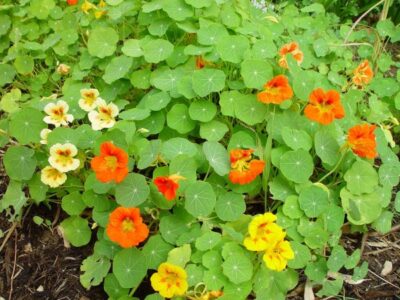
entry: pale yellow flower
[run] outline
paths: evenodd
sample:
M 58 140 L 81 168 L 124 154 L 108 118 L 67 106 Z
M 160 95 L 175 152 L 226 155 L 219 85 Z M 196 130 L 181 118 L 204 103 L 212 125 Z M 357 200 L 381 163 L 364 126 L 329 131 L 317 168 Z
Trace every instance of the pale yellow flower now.
M 47 144 L 47 139 L 50 132 L 53 132 L 50 129 L 46 128 L 44 129 L 42 129 L 40 133 L 41 140 L 40 143 L 43 144 Z
M 80 163 L 79 159 L 75 159 L 74 156 L 76 156 L 78 152 L 77 148 L 73 144 L 69 143 L 63 144 L 57 143 L 50 148 L 50 156 L 48 160 L 51 166 L 59 171 L 64 173 L 70 171 L 75 170 L 79 167 Z
M 57 127 L 62 126 L 66 126 L 74 120 L 74 119 L 73 115 L 67 113 L 69 109 L 68 105 L 65 101 L 61 100 L 60 100 L 56 102 L 58 103 L 49 103 L 45 106 L 44 110 L 45 112 L 48 116 L 44 117 L 44 122 L 48 124 L 51 124 Z
M 88 112 L 94 110 L 97 106 L 97 102 L 99 98 L 99 91 L 96 89 L 82 89 L 80 90 L 81 98 L 78 103 L 81 109 L 86 111 Z
M 119 111 L 118 107 L 115 104 L 111 103 L 107 104 L 104 100 L 100 98 L 97 102 L 98 106 L 98 108 L 97 106 L 98 111 L 90 111 L 88 115 L 88 117 L 91 123 L 94 130 L 101 130 L 105 128 L 110 128 L 114 126 L 116 121 L 115 118 L 118 115 Z
M 67 175 L 50 166 L 48 166 L 41 170 L 41 181 L 45 184 L 51 186 L 49 187 L 55 188 L 63 184 L 67 179 Z

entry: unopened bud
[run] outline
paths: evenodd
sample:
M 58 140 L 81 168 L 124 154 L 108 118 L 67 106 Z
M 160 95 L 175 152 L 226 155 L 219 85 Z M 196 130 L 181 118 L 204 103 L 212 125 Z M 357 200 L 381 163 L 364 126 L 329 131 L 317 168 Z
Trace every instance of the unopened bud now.
M 57 73 L 61 75 L 65 75 L 69 74 L 71 67 L 65 64 L 59 64 L 57 68 Z

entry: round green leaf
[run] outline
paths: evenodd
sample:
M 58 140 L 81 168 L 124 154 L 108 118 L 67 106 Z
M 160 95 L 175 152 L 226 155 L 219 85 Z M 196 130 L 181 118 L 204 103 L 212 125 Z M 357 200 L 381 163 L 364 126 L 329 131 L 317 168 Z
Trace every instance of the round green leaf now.
M 143 50 L 142 50 L 140 45 L 140 41 L 136 39 L 129 39 L 124 41 L 124 44 L 121 50 L 126 56 L 133 57 L 139 57 L 143 55 Z
M 150 81 L 151 71 L 146 69 L 142 70 L 139 70 L 132 73 L 130 77 L 130 81 L 132 85 L 136 88 L 141 89 L 148 89 L 150 86 Z
M 234 63 L 239 63 L 242 61 L 243 55 L 249 48 L 249 43 L 248 39 L 244 36 L 240 35 L 231 35 L 220 38 L 216 45 L 216 49 L 222 60 Z
M 162 39 L 158 39 L 154 40 L 151 40 L 147 42 L 143 45 L 142 46 L 143 51 L 146 62 L 153 63 L 158 63 L 166 59 L 173 53 L 174 47 L 169 41 Z
M 189 213 L 195 217 L 205 217 L 212 213 L 216 202 L 216 196 L 212 187 L 209 183 L 200 181 L 198 181 L 189 185 L 186 189 L 185 194 L 185 208 Z
M 212 122 L 205 123 L 200 125 L 200 137 L 209 141 L 214 141 L 216 142 L 222 139 L 229 130 L 228 126 L 224 123 L 214 120 L 210 121 Z
M 195 128 L 196 124 L 193 120 L 191 120 L 189 115 L 187 106 L 184 104 L 175 104 L 169 111 L 167 114 L 167 121 L 168 127 L 177 131 L 182 134 L 188 133 L 189 132 Z
M 158 111 L 164 108 L 168 105 L 171 100 L 171 99 L 170 95 L 166 92 L 162 91 L 155 91 L 152 93 L 147 94 L 145 100 L 144 100 L 146 108 L 147 108 L 153 111 Z
M 64 211 L 70 215 L 78 215 L 86 208 L 86 204 L 83 202 L 81 193 L 79 192 L 74 192 L 72 193 L 67 195 L 62 198 L 61 206 Z
M 88 43 L 88 50 L 90 55 L 95 56 L 101 58 L 112 55 L 116 49 L 116 45 L 119 39 L 118 34 L 113 28 L 109 27 L 95 27 L 91 32 L 89 36 Z
M 250 280 L 253 274 L 253 265 L 251 261 L 247 256 L 243 254 L 235 253 L 235 254 L 227 258 L 222 265 L 223 269 L 223 274 L 227 276 L 232 283 L 238 284 Z
M 294 129 L 288 127 L 284 127 L 282 130 L 282 137 L 286 145 L 287 145 L 294 150 L 302 149 L 307 150 L 307 151 L 311 149 L 312 145 L 312 140 L 310 136 L 304 130 L 300 130 Z
M 37 143 L 40 141 L 40 133 L 42 129 L 46 127 L 46 125 L 43 121 L 43 114 L 39 111 L 35 109 L 31 108 L 22 109 L 11 116 L 10 127 L 9 129 L 12 136 L 13 136 L 22 144 L 27 144 L 32 142 Z
M 247 124 L 252 126 L 261 122 L 264 121 L 267 111 L 267 105 L 257 101 L 255 94 L 245 94 L 237 98 L 234 103 L 235 113 L 236 117 Z
M 246 209 L 246 205 L 243 196 L 239 194 L 231 192 L 227 192 L 227 193 L 220 195 L 217 200 L 215 208 L 217 215 L 221 220 L 226 221 L 234 221 L 239 219 Z
M 37 163 L 36 159 L 34 155 L 35 154 L 34 150 L 26 147 L 20 146 L 13 146 L 9 147 L 4 155 L 3 160 L 4 165 L 7 175 L 12 179 L 20 181 L 23 180 L 30 180 L 32 177 L 36 168 Z
M 140 283 L 146 274 L 147 270 L 147 266 L 143 255 L 138 248 L 130 248 L 128 249 L 124 249 L 117 253 L 114 258 L 113 265 L 113 272 L 122 288 L 130 288 L 137 287 Z
M 160 235 L 156 235 L 151 237 L 146 243 L 142 251 L 144 259 L 145 259 L 147 268 L 151 269 L 156 270 L 161 263 L 167 261 L 168 253 L 174 248 L 170 244 L 166 243 L 161 237 Z
M 133 59 L 129 57 L 125 56 L 121 56 L 117 57 L 114 57 L 111 61 L 107 66 L 105 70 L 105 72 L 102 78 L 106 83 L 110 84 L 119 79 L 124 77 L 128 72 L 133 63 Z
M 378 175 L 374 168 L 368 162 L 359 160 L 355 162 L 349 170 L 345 173 L 344 178 L 347 183 L 347 187 L 350 192 L 354 194 L 370 193 L 374 191 L 375 188 L 378 184 Z
M 197 70 L 193 72 L 192 80 L 192 84 L 194 92 L 199 96 L 204 97 L 213 92 L 218 92 L 225 88 L 225 81 L 226 77 L 224 72 L 220 70 L 203 68 L 204 69 Z
M 271 65 L 263 60 L 244 60 L 241 65 L 241 74 L 243 78 L 246 87 L 251 88 L 261 89 L 268 80 L 273 77 L 273 71 Z
M 384 164 L 382 165 L 381 165 L 378 172 L 380 181 L 382 185 L 389 185 L 393 187 L 398 185 L 399 184 L 400 172 L 400 164 Z
M 242 94 L 237 91 L 225 91 L 220 94 L 219 106 L 220 105 L 222 115 L 234 117 L 235 115 L 235 100 L 243 96 Z
M 172 70 L 167 67 L 162 67 L 152 72 L 150 80 L 151 84 L 155 87 L 163 91 L 175 91 L 177 88 L 181 80 L 182 74 L 181 70 L 175 69 Z
M 195 245 L 198 250 L 203 251 L 209 250 L 214 248 L 221 240 L 221 234 L 220 234 L 216 232 L 210 231 L 203 234 L 203 235 L 196 239 Z
M 201 24 L 200 28 L 197 33 L 198 42 L 203 45 L 213 45 L 217 43 L 221 38 L 226 37 L 229 35 L 227 29 L 222 25 L 218 23 L 213 23 L 206 26 L 204 26 Z
M 167 13 L 169 17 L 177 21 L 183 21 L 188 18 L 193 16 L 194 12 L 192 7 L 187 4 L 186 4 L 184 0 L 169 0 L 165 2 L 163 2 L 162 9 Z
M 85 245 L 89 243 L 91 236 L 91 231 L 87 220 L 82 218 L 78 216 L 73 216 L 64 220 L 60 225 L 64 232 L 66 238 L 72 245 L 76 247 L 80 247 Z
M 295 269 L 299 269 L 303 268 L 308 264 L 311 259 L 311 255 L 310 251 L 308 247 L 295 241 L 291 241 L 293 242 L 290 242 L 292 249 L 294 253 L 294 259 L 288 261 L 288 266 L 291 268 Z
M 298 199 L 301 209 L 305 212 L 306 216 L 311 218 L 315 218 L 319 216 L 323 213 L 327 211 L 329 207 L 328 193 L 323 189 L 317 186 L 313 185 L 312 186 L 305 188 L 301 191 Z
M 203 100 L 198 101 L 192 102 L 189 108 L 189 114 L 192 120 L 195 120 L 203 122 L 208 122 L 212 120 L 216 114 L 217 113 L 217 109 L 216 105 L 212 102 L 207 101 Z
M 223 146 L 217 142 L 208 142 L 210 141 L 203 143 L 203 151 L 210 165 L 218 175 L 223 176 L 229 173 L 230 169 L 229 156 L 227 151 L 224 146 Z
M 83 260 L 80 270 L 84 272 L 80 276 L 80 281 L 83 287 L 88 289 L 92 286 L 96 286 L 103 282 L 104 277 L 107 275 L 111 266 L 110 260 L 104 257 L 95 255 L 92 255 Z
M 136 173 L 132 173 L 127 176 L 121 183 L 116 186 L 116 193 L 115 195 L 117 203 L 125 207 L 135 207 L 139 205 L 145 201 L 149 195 L 150 191 L 149 187 L 144 176 Z
M 14 66 L 18 73 L 25 75 L 32 73 L 34 68 L 34 61 L 32 57 L 27 55 L 19 55 L 21 56 L 17 56 L 14 62 Z
M 297 196 L 293 195 L 290 196 L 286 198 L 282 207 L 282 210 L 284 214 L 292 219 L 297 219 L 304 215 L 303 214 L 302 210 L 300 208 L 299 204 L 299 200 Z
M 48 146 L 50 147 L 55 144 L 58 143 L 64 144 L 65 143 L 71 143 L 75 145 L 77 145 L 79 142 L 81 135 L 77 134 L 77 130 L 75 130 L 71 128 L 62 127 L 58 127 L 53 130 L 53 131 L 49 133 L 48 138 Z M 82 131 L 81 132 L 84 136 L 85 132 L 84 131 Z M 93 144 L 90 146 L 93 147 Z
M 0 87 L 6 85 L 4 84 L 10 83 L 12 82 L 16 74 L 14 67 L 8 64 L 0 64 Z
M 130 290 L 126 288 L 122 288 L 114 274 L 110 273 L 105 277 L 104 282 L 104 289 L 109 297 L 111 297 L 117 299 L 120 297 L 128 295 L 129 291 Z
M 327 262 L 327 266 L 330 271 L 337 272 L 342 268 L 346 261 L 347 256 L 346 252 L 342 246 L 339 245 L 334 247 L 331 253 Z
M 302 149 L 293 151 L 289 151 L 282 155 L 280 162 L 280 169 L 286 178 L 297 183 L 304 183 L 308 181 L 313 172 L 314 167 L 312 158 L 310 154 L 306 151 Z
M 164 158 L 170 160 L 174 158 L 179 155 L 186 155 L 190 157 L 194 157 L 195 156 L 197 152 L 197 148 L 195 144 L 186 139 L 177 137 L 178 138 L 173 138 L 163 143 L 161 152 Z
M 340 155 L 339 150 L 340 149 L 339 145 L 335 139 L 328 133 L 324 131 L 319 131 L 315 134 L 314 138 L 315 148 L 316 153 L 318 156 L 322 161 L 323 162 L 333 166 L 334 165 L 336 164 L 339 159 Z

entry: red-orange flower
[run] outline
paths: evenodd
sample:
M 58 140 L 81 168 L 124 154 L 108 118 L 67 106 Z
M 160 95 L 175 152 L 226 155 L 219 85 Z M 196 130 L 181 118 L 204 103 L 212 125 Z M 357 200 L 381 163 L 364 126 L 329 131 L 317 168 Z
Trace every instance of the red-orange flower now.
M 136 246 L 147 238 L 149 234 L 149 230 L 147 226 L 143 221 L 138 208 L 132 208 L 118 207 L 111 213 L 109 217 L 109 221 L 106 228 L 106 232 L 110 240 L 118 244 L 123 248 L 127 248 Z
M 258 175 L 262 173 L 265 165 L 265 162 L 261 160 L 252 159 L 252 153 L 255 151 L 251 149 L 235 149 L 230 151 L 231 170 L 229 174 L 229 179 L 232 183 L 237 184 L 243 185 L 252 182 Z
M 71 6 L 74 5 L 75 5 L 80 1 L 78 0 L 67 0 L 67 4 Z
M 173 200 L 176 196 L 176 191 L 178 190 L 179 186 L 179 185 L 178 181 L 185 178 L 184 177 L 174 174 L 175 175 L 165 176 L 160 176 L 155 178 L 153 182 L 157 187 L 159 191 L 163 194 L 165 198 L 169 201 Z
M 128 173 L 128 155 L 123 149 L 119 148 L 110 142 L 104 142 L 100 148 L 100 155 L 95 157 L 91 161 L 91 167 L 96 174 L 97 179 L 102 182 L 109 182 L 113 180 L 118 183 L 124 180 Z
M 207 64 L 207 62 L 201 57 L 203 56 L 197 56 L 196 59 L 195 63 L 196 65 L 196 69 L 200 69 L 204 68 Z
M 304 56 L 302 51 L 301 51 L 297 42 L 292 42 L 282 46 L 279 52 L 279 53 L 281 57 L 279 60 L 279 65 L 284 68 L 288 68 L 286 57 L 287 54 L 291 54 L 296 61 L 300 65 L 303 60 Z
M 271 103 L 275 104 L 279 104 L 286 100 L 290 99 L 293 95 L 293 91 L 289 84 L 287 77 L 283 75 L 278 75 L 267 82 L 264 86 L 265 90 L 257 94 L 257 97 L 259 101 L 267 104 Z
M 354 153 L 361 157 L 372 159 L 376 157 L 377 153 L 376 146 L 377 146 L 376 139 L 374 131 L 377 126 L 368 124 L 364 124 L 360 125 L 357 125 L 349 129 L 348 136 L 348 144 Z
M 304 112 L 307 118 L 311 120 L 315 121 L 324 125 L 330 124 L 334 119 L 339 119 L 343 118 L 345 114 L 344 109 L 340 101 L 340 95 L 337 91 L 333 90 L 329 90 L 325 92 L 322 88 L 318 88 L 313 90 L 309 97 L 309 103 L 306 107 Z
M 374 74 L 369 64 L 369 60 L 364 60 L 353 72 L 354 75 L 352 79 L 353 83 L 358 86 L 362 86 L 364 84 L 368 84 L 372 79 Z

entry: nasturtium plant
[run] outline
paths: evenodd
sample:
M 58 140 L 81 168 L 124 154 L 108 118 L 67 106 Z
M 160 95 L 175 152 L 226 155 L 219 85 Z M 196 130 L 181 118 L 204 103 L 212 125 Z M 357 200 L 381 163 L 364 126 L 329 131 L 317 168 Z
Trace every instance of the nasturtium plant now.
M 348 232 L 366 234 L 370 229 L 384 234 L 390 231 L 400 209 L 398 186 L 400 177 L 399 147 L 400 75 L 392 71 L 400 65 L 382 46 L 400 40 L 398 27 L 383 14 L 375 26 L 344 26 L 318 2 L 301 8 L 291 4 L 264 7 L 261 1 L 227 0 L 151 0 L 147 1 L 111 0 L 56 1 L 48 0 L 21 1 L 17 6 L 8 0 L 0 6 L 0 52 L 3 58 L 0 65 L 0 145 L 4 149 L 3 164 L 10 181 L 0 204 L 0 208 L 12 221 L 20 219 L 27 205 L 61 206 L 65 217 L 59 225 L 60 234 L 74 247 L 93 247 L 93 253 L 82 262 L 80 280 L 84 288 L 101 285 L 110 299 L 121 300 L 137 299 L 151 289 L 144 299 L 284 299 L 297 285 L 307 283 L 307 290 L 314 289 L 318 297 L 339 295 L 345 281 L 358 281 L 367 275 L 369 265 L 362 261 L 362 250 L 350 248 L 343 242 Z

